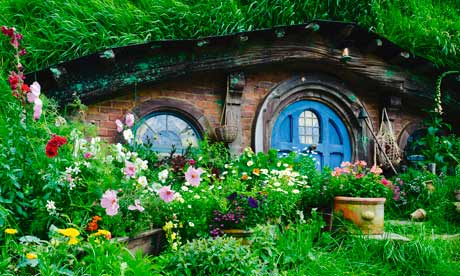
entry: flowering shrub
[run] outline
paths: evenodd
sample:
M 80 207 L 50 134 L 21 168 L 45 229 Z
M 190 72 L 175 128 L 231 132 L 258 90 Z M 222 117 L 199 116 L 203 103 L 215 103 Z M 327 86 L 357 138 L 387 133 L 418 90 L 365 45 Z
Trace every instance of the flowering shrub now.
M 390 186 L 391 182 L 383 178 L 381 169 L 375 165 L 368 169 L 366 161 L 357 161 L 353 164 L 349 162 L 343 162 L 340 167 L 336 167 L 331 173 L 330 184 L 334 195 L 339 196 L 364 197 L 387 197 L 390 193 Z
M 259 193 L 257 196 L 249 196 L 235 192 L 226 197 L 227 200 L 221 210 L 213 210 L 213 216 L 210 226 L 210 233 L 212 237 L 222 236 L 224 234 L 223 229 L 246 229 L 250 227 L 254 227 L 258 222 L 264 222 L 261 220 L 262 210 L 258 207 L 264 199 Z

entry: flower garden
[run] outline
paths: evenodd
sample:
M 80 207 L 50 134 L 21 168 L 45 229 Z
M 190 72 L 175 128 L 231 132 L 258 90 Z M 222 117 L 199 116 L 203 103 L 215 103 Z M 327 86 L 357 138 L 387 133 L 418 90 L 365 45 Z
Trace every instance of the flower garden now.
M 438 136 L 439 131 L 444 125 L 438 113 L 432 112 L 426 123 L 429 131 L 418 143 L 425 158 L 399 175 L 384 177 L 382 169 L 365 161 L 345 162 L 338 168 L 317 171 L 313 155 L 294 152 L 281 156 L 274 150 L 264 153 L 254 153 L 249 147 L 239 156 L 231 156 L 225 145 L 204 139 L 199 146 L 180 153 L 173 150 L 167 157 L 151 151 L 148 145 L 138 144 L 132 131 L 137 119 L 132 113 L 114 122 L 123 142 L 112 145 L 97 137 L 95 127 L 82 121 L 84 106 L 77 102 L 69 109 L 59 111 L 56 103 L 42 95 L 39 83 L 26 84 L 20 58 L 27 54 L 21 44 L 23 37 L 16 29 L 3 26 L 2 32 L 10 41 L 17 62 L 6 83 L 2 83 L 0 142 L 0 271 L 5 275 L 299 275 L 373 275 L 377 270 L 386 275 L 457 275 L 460 270 L 460 207 L 455 204 L 455 190 L 460 190 L 459 152 L 460 140 L 455 136 Z M 385 231 L 408 237 L 407 241 L 389 239 L 377 240 L 367 236 L 349 234 L 354 225 L 335 213 L 332 227 L 324 218 L 331 213 L 335 196 L 385 198 Z M 163 230 L 165 240 L 157 257 L 127 250 L 125 242 L 118 242 L 119 237 L 133 237 L 145 231 L 158 228 Z M 250 232 L 249 246 L 225 233 L 231 228 Z M 426 213 L 417 222 L 407 221 L 409 215 L 422 207 Z M 436 163 L 438 170 L 434 173 L 426 169 L 428 163 Z

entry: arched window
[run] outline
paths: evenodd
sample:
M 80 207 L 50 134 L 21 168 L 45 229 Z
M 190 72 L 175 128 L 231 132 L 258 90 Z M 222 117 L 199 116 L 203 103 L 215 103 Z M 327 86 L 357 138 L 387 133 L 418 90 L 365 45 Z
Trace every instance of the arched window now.
M 201 136 L 196 127 L 185 118 L 184 118 L 178 114 L 170 112 L 156 112 L 150 114 L 142 119 L 140 124 L 136 127 L 136 142 L 139 143 L 150 146 L 151 149 L 160 153 L 169 153 L 173 147 L 175 148 L 177 153 L 180 153 L 190 146 L 197 146 Z
M 306 110 L 300 114 L 299 119 L 298 128 L 299 126 L 299 139 L 301 144 L 318 144 L 320 139 L 319 123 L 318 118 L 314 112 Z

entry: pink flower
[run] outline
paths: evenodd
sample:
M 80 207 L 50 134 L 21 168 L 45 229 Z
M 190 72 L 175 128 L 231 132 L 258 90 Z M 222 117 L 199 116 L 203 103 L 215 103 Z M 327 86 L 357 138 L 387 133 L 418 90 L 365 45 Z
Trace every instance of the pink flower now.
M 366 162 L 362 160 L 357 160 L 359 161 L 356 161 L 354 165 L 357 166 L 363 167 L 367 166 L 367 163 Z
M 128 113 L 125 118 L 125 122 L 128 127 L 131 128 L 134 124 L 134 115 L 130 113 Z
M 39 83 L 38 82 L 34 82 L 30 87 L 30 93 L 27 94 L 27 99 L 29 103 L 34 103 L 36 99 L 38 99 L 40 95 L 41 91 L 41 87 Z
M 159 197 L 164 201 L 167 203 L 171 202 L 174 198 L 174 196 L 175 192 L 169 188 L 171 187 L 169 186 L 164 186 L 158 190 Z
M 115 122 L 115 123 L 117 127 L 117 132 L 119 132 L 119 133 L 123 131 L 123 123 L 119 120 L 117 119 Z
M 395 201 L 399 201 L 400 199 L 400 190 L 399 186 L 395 186 L 393 190 L 393 198 Z
M 360 179 L 360 178 L 364 177 L 364 174 L 362 173 L 360 173 L 355 176 L 356 179 Z
M 84 154 L 84 158 L 87 159 L 91 158 L 92 157 L 92 153 L 88 152 L 85 152 Z
M 136 172 L 135 164 L 129 161 L 125 161 L 125 167 L 123 171 L 126 177 L 127 175 L 128 179 L 130 177 L 134 177 Z
M 381 180 L 381 183 L 385 186 L 387 186 L 391 184 L 392 183 L 388 180 L 384 178 Z
M 189 161 L 189 165 L 192 166 L 194 166 L 196 162 L 194 159 L 190 159 Z
M 117 191 L 113 190 L 107 190 L 103 195 L 101 199 L 101 206 L 106 209 L 106 214 L 110 216 L 115 216 L 118 212 L 119 206 L 117 196 Z
M 33 116 L 34 120 L 38 120 L 40 117 L 42 113 L 42 110 L 43 104 L 40 98 L 36 98 L 34 102 L 34 112 Z M 29 94 L 31 94 L 30 92 Z
M 136 199 L 134 205 L 130 205 L 128 206 L 128 210 L 138 210 L 139 212 L 143 212 L 145 209 L 142 207 L 139 199 Z
M 200 176 L 203 172 L 202 168 L 195 169 L 191 166 L 190 166 L 187 171 L 185 175 L 185 178 L 188 183 L 192 186 L 197 187 L 199 186 L 201 180 Z
M 343 170 L 341 168 L 337 167 L 336 167 L 332 173 L 331 172 L 332 176 L 338 176 L 342 174 Z
M 354 165 L 349 162 L 345 161 L 346 162 L 342 162 L 340 166 L 340 167 L 344 168 L 345 167 L 350 167 Z
M 371 168 L 370 171 L 372 173 L 378 175 L 382 174 L 382 172 L 383 172 L 381 168 L 374 164 Z

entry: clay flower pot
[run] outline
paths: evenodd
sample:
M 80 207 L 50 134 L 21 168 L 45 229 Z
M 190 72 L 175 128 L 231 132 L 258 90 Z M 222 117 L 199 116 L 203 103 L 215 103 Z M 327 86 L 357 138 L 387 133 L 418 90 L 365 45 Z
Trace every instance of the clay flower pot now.
M 149 255 L 159 255 L 160 252 L 165 241 L 163 229 L 159 228 L 143 232 L 136 236 L 132 237 L 124 237 L 116 238 L 116 241 L 126 243 L 126 247 L 134 254 L 140 250 L 144 255 L 148 254 Z
M 253 233 L 254 232 L 242 229 L 225 229 L 222 231 L 226 234 L 225 235 L 232 237 L 236 239 L 240 239 L 242 244 L 245 245 L 250 245 L 250 241 L 248 239 Z
M 354 224 L 359 227 L 363 234 L 384 234 L 384 204 L 386 200 L 385 198 L 366 198 L 350 197 L 336 196 L 334 199 L 334 212 L 337 214 L 342 214 L 345 219 L 350 221 Z

